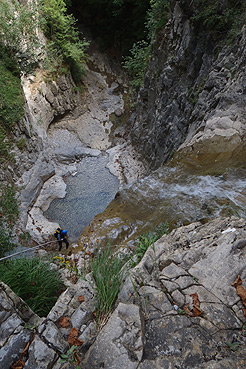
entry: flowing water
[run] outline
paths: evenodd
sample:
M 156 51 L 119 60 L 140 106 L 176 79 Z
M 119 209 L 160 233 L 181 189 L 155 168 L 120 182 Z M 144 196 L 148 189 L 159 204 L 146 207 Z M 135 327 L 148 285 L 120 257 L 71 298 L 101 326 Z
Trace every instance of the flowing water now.
M 92 237 L 110 237 L 112 243 L 118 244 L 118 242 L 131 244 L 134 239 L 141 234 L 153 229 L 161 223 L 168 221 L 170 228 L 172 228 L 199 220 L 205 222 L 210 218 L 218 215 L 227 216 L 235 215 L 246 218 L 246 168 L 229 169 L 225 170 L 223 174 L 218 175 L 206 174 L 203 175 L 194 171 L 187 170 L 187 167 L 175 166 L 166 166 L 159 169 L 147 177 L 122 191 L 119 197 L 113 200 L 104 212 L 96 217 L 89 228 L 86 229 L 81 238 L 80 245 L 85 244 Z
M 101 157 L 90 157 L 84 158 L 78 166 L 77 173 L 73 176 L 66 177 L 66 196 L 62 199 L 56 199 L 52 201 L 49 208 L 44 214 L 48 219 L 59 223 L 61 227 L 68 230 L 69 239 L 73 241 L 77 240 L 81 234 L 84 228 L 88 225 L 95 215 L 103 211 L 113 198 L 118 190 L 119 182 L 117 178 L 111 174 L 106 167 L 107 161 L 107 157 L 99 156 Z

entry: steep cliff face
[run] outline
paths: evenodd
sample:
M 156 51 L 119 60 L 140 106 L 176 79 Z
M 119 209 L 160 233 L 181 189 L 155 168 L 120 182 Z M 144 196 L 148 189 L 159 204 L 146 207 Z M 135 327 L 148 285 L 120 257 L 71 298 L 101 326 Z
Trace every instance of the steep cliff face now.
M 193 25 L 189 7 L 182 6 L 185 2 L 172 2 L 170 19 L 165 29 L 159 36 L 159 40 L 145 78 L 143 87 L 140 92 L 140 100 L 137 107 L 137 112 L 131 134 L 133 142 L 140 151 L 143 157 L 148 159 L 150 168 L 156 168 L 168 160 L 184 141 L 182 148 L 189 146 L 185 151 L 186 155 L 193 150 L 197 152 L 211 152 L 210 160 L 218 160 L 217 156 L 222 153 L 224 162 L 233 156 L 237 152 L 236 156 L 239 160 L 245 143 L 246 120 L 244 111 L 245 101 L 245 49 L 246 35 L 244 29 L 234 45 L 221 47 L 207 32 L 200 30 L 198 34 Z M 189 140 L 194 136 L 192 142 Z

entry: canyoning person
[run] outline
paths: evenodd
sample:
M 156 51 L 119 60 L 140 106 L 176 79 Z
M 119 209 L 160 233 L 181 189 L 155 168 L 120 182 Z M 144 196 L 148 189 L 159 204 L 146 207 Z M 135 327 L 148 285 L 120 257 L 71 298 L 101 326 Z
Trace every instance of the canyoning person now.
M 66 249 L 68 249 L 69 245 L 69 243 L 67 239 L 67 230 L 64 230 L 60 228 L 57 228 L 54 234 L 55 237 L 57 238 L 59 247 L 59 251 L 61 251 L 62 247 L 62 242 L 64 242 L 66 246 Z

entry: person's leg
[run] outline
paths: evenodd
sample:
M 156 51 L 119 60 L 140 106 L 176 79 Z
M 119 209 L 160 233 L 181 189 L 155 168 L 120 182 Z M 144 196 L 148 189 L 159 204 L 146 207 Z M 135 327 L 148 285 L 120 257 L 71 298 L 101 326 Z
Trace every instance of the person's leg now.
M 62 247 L 62 241 L 58 241 L 59 247 L 59 251 L 61 251 Z
M 69 241 L 68 243 L 67 239 L 64 239 L 64 241 L 66 245 L 66 249 L 68 249 L 69 245 Z

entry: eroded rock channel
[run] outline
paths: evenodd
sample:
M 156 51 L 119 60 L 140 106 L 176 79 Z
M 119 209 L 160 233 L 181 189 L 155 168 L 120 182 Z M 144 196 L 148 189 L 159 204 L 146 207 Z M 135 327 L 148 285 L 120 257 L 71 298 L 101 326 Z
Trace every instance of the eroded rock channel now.
M 72 240 L 77 241 L 85 226 L 89 224 L 95 215 L 102 212 L 114 197 L 119 187 L 126 183 L 131 183 L 144 173 L 144 166 L 137 158 L 135 150 L 127 143 L 127 118 L 129 114 L 125 107 L 124 96 L 127 92 L 127 85 L 123 78 L 124 74 L 120 76 L 111 68 L 109 60 L 101 54 L 94 52 L 91 56 L 83 87 L 84 91 L 80 91 L 76 94 L 77 102 L 73 95 L 65 96 L 66 100 L 67 111 L 62 111 L 58 104 L 61 92 L 54 88 L 54 81 L 52 85 L 41 83 L 41 92 L 37 90 L 30 100 L 29 105 L 31 111 L 36 114 L 37 130 L 42 129 L 43 143 L 44 147 L 41 155 L 41 162 L 45 158 L 49 165 L 44 164 L 47 177 L 39 186 L 39 191 L 31 198 L 36 179 L 31 175 L 40 169 L 40 161 L 36 162 L 29 172 L 25 172 L 19 182 L 20 186 L 27 181 L 28 186 L 22 194 L 22 206 L 25 211 L 25 199 L 27 198 L 28 215 L 27 228 L 36 239 L 50 235 L 58 225 L 68 230 Z M 61 82 L 60 90 L 67 92 L 69 88 L 73 88 L 66 79 Z M 25 82 L 26 94 L 34 88 L 35 83 L 31 79 Z M 53 118 L 47 114 L 48 109 L 53 110 L 55 105 L 57 112 Z M 46 109 L 46 116 L 42 115 Z M 70 99 L 71 105 L 67 106 Z M 42 107 L 42 98 L 45 98 L 43 103 Z

